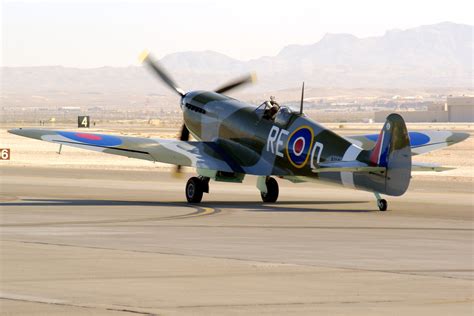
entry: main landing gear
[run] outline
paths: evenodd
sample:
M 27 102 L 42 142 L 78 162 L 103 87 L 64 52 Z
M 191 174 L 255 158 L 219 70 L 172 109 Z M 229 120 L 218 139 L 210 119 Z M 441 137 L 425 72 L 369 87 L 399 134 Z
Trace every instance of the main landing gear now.
M 200 203 L 202 199 L 203 195 L 204 192 L 208 193 L 209 191 L 209 178 L 205 177 L 193 177 L 188 180 L 188 181 L 186 185 L 185 192 L 187 200 L 190 203 Z
M 388 203 L 384 198 L 383 200 L 378 192 L 374 192 L 374 194 L 377 200 L 377 205 L 380 211 L 386 211 L 388 207 Z
M 267 192 L 261 191 L 261 197 L 263 202 L 269 203 L 273 203 L 277 201 L 279 193 L 279 188 L 278 183 L 275 179 L 271 177 L 267 177 L 265 181 L 266 189 Z
M 193 177 L 188 180 L 186 185 L 185 192 L 186 198 L 189 203 L 200 203 L 202 199 L 204 193 L 209 193 L 209 184 L 210 178 L 208 177 L 201 176 L 197 177 Z M 257 187 L 260 189 L 262 201 L 266 203 L 273 203 L 277 201 L 279 194 L 279 187 L 277 182 L 274 178 L 270 177 L 260 177 L 258 180 Z

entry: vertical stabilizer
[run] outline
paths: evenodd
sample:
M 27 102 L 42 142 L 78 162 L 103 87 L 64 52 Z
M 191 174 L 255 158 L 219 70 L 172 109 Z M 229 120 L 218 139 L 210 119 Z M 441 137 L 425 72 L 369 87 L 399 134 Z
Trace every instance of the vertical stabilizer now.
M 402 117 L 397 114 L 390 114 L 387 118 L 385 123 L 380 133 L 375 146 L 370 153 L 370 164 L 377 166 L 386 167 L 387 171 L 385 175 L 384 188 L 380 188 L 379 192 L 391 195 L 398 196 L 404 194 L 409 185 L 411 177 L 411 152 L 409 136 L 406 125 Z
M 408 188 L 411 177 L 411 151 L 409 135 L 403 118 L 397 114 L 390 114 L 387 118 L 385 123 L 377 139 L 375 147 L 371 150 L 366 151 L 362 154 L 360 160 L 373 167 L 382 167 L 387 168 L 385 172 L 380 174 L 372 173 L 358 173 L 354 174 L 354 182 L 357 188 L 394 196 L 399 196 L 405 193 Z

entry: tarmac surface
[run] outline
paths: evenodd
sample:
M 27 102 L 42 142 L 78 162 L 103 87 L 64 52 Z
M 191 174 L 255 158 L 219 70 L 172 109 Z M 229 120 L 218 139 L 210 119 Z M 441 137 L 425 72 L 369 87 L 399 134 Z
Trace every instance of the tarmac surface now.
M 315 184 L 292 184 L 280 179 L 280 200 L 275 204 L 262 204 L 253 178 L 249 176 L 243 184 L 210 183 L 210 192 L 199 205 L 184 204 L 184 186 L 188 175 L 179 180 L 159 170 L 137 171 L 12 167 L 1 167 L 0 315 L 121 315 L 134 314 L 173 315 L 314 314 L 349 315 L 472 315 L 474 294 L 473 191 L 472 181 L 454 181 L 441 177 L 428 180 L 415 177 L 407 194 L 399 198 L 389 197 L 389 212 L 379 212 L 371 193 Z

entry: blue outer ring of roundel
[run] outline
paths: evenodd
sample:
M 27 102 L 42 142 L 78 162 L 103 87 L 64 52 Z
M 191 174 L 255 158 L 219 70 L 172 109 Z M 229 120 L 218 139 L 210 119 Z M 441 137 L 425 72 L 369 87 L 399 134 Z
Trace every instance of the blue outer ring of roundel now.
M 291 164 L 297 168 L 301 168 L 305 166 L 308 160 L 313 141 L 314 135 L 313 131 L 308 127 L 302 126 L 297 129 L 289 136 L 286 149 L 288 158 Z M 304 140 L 304 147 L 299 155 L 293 151 L 294 144 L 301 136 Z
M 93 145 L 97 146 L 106 147 L 121 145 L 123 142 L 119 137 L 110 135 L 98 134 L 93 134 L 77 132 L 66 132 L 60 131 L 58 134 L 69 139 L 85 144 Z

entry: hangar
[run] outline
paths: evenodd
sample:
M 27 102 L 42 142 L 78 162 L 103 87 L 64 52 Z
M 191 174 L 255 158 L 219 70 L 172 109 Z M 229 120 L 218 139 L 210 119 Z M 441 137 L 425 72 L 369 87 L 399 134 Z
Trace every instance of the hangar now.
M 451 122 L 474 122 L 474 96 L 460 96 L 456 97 L 452 96 L 447 97 L 448 121 Z
M 395 111 L 402 115 L 407 122 L 474 122 L 474 96 L 448 96 L 445 104 L 435 104 L 431 106 L 425 111 Z M 379 111 L 374 113 L 374 122 L 384 122 L 386 117 L 394 111 Z

